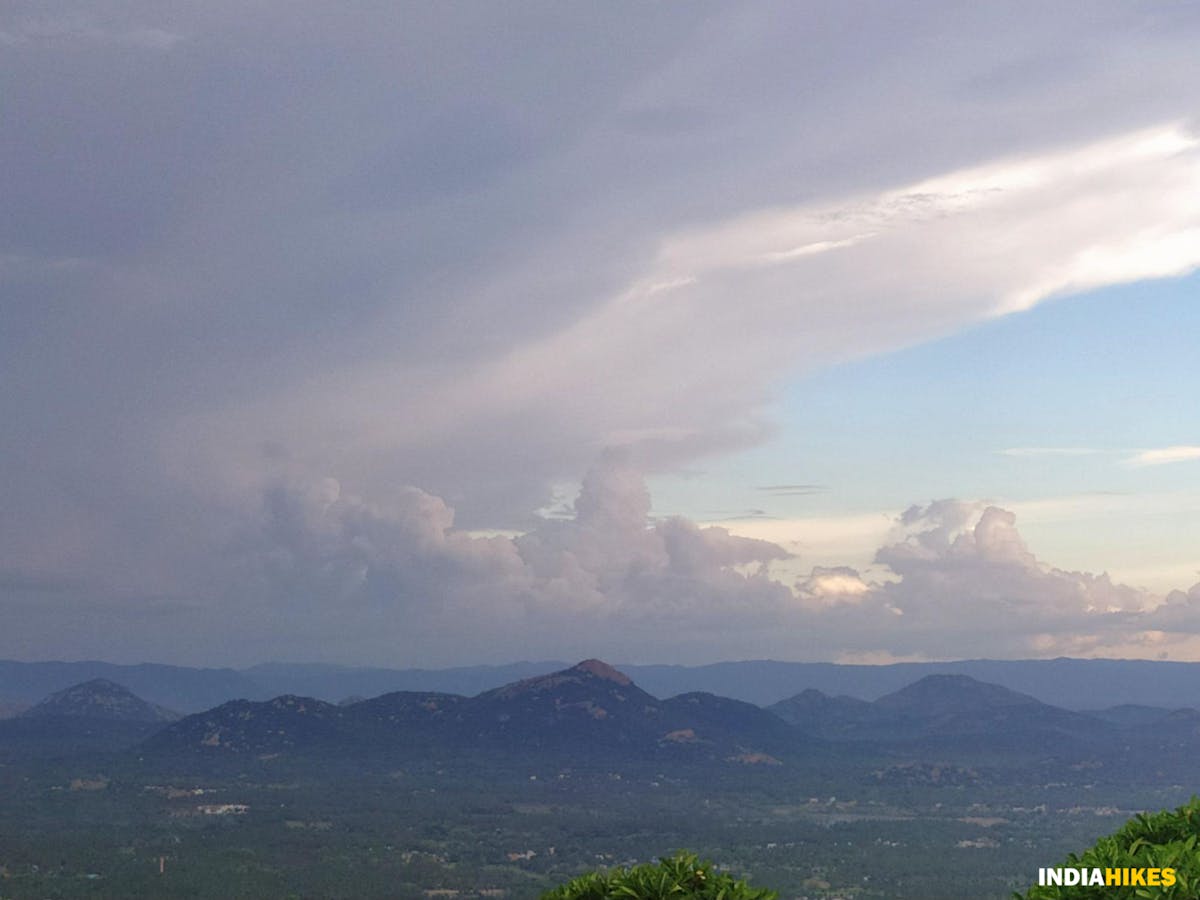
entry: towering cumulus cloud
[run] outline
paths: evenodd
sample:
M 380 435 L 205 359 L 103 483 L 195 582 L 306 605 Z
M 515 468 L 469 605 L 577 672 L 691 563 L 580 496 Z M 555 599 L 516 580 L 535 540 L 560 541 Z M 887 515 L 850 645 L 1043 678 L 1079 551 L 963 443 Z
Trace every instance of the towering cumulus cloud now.
M 651 522 L 650 499 L 642 477 L 617 454 L 610 454 L 586 475 L 570 518 L 548 520 L 518 536 L 474 534 L 453 529 L 453 512 L 441 499 L 411 487 L 400 490 L 383 506 L 343 493 L 335 479 L 274 485 L 267 490 L 257 523 L 232 541 L 229 597 L 284 616 L 314 633 L 343 633 L 350 622 L 374 629 L 380 638 L 419 634 L 436 641 L 438 630 L 453 622 L 456 640 L 478 641 L 481 632 L 494 631 L 499 641 L 520 643 L 522 633 L 542 635 L 541 654 L 557 653 L 551 633 L 572 642 L 577 632 L 592 640 L 653 644 L 666 629 L 700 641 L 732 620 L 749 630 L 759 628 L 789 606 L 790 590 L 768 575 L 768 565 L 789 555 L 769 542 L 731 535 L 724 527 L 700 527 L 680 517 Z
M 401 489 L 385 507 L 343 493 L 334 480 L 272 485 L 251 536 L 236 535 L 239 554 L 230 582 L 254 611 L 285 616 L 299 632 L 449 652 L 442 642 L 478 644 L 551 656 L 563 646 L 650 655 L 668 633 L 684 656 L 710 654 L 715 634 L 737 656 L 828 655 L 828 646 L 842 648 L 846 658 L 921 658 L 1115 652 L 1133 644 L 1161 651 L 1184 648 L 1198 620 L 1197 588 L 1161 598 L 1095 574 L 1060 570 L 1037 559 L 1019 534 L 1014 513 L 994 506 L 949 500 L 909 509 L 895 519 L 895 539 L 878 550 L 870 576 L 849 567 L 819 567 L 790 587 L 776 564 L 795 561 L 780 546 L 675 517 L 654 521 L 642 475 L 619 455 L 609 454 L 586 475 L 570 515 L 548 520 L 522 534 L 481 534 L 454 529 L 452 510 L 440 499 L 414 488 Z

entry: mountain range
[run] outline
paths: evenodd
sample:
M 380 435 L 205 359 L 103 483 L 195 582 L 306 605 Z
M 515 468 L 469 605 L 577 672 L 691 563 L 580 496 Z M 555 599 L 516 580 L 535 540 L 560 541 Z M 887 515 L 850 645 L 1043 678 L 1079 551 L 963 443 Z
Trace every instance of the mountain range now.
M 1090 715 L 1046 704 L 1029 695 L 960 675 L 929 675 L 872 703 L 845 696 L 831 697 L 811 689 L 768 708 L 779 717 L 808 734 L 835 741 L 911 742 L 941 745 L 951 740 L 961 747 L 975 739 L 983 746 L 999 748 L 1063 747 L 1066 742 L 1083 746 L 1116 733 L 1122 727 L 1120 716 Z M 1171 714 L 1166 710 L 1158 711 L 1164 716 Z
M 810 688 L 766 708 L 706 692 L 689 692 L 662 699 L 643 689 L 624 672 L 595 659 L 560 670 L 526 678 L 470 696 L 443 692 L 398 691 L 342 704 L 287 693 L 268 700 L 237 699 L 179 718 L 112 682 L 98 678 L 56 693 L 14 718 L 0 723 L 0 752 L 12 755 L 34 747 L 39 753 L 134 748 L 143 759 L 209 758 L 226 760 L 333 755 L 345 757 L 483 753 L 495 757 L 566 756 L 576 760 L 659 759 L 731 764 L 785 765 L 800 759 L 861 752 L 948 753 L 1003 752 L 1072 759 L 1119 753 L 1133 746 L 1193 755 L 1200 750 L 1200 711 L 1120 705 L 1085 714 L 1047 704 L 1029 695 L 960 675 L 929 675 L 873 701 L 830 695 Z
M 620 665 L 620 669 L 649 693 L 662 697 L 701 691 L 764 706 L 790 698 L 807 688 L 872 702 L 931 674 L 963 675 L 1029 695 L 1049 705 L 1084 711 L 1107 705 L 1143 706 L 1172 709 L 1200 704 L 1200 663 L 1136 660 L 1063 660 L 974 660 L 884 665 L 851 665 L 765 661 L 725 662 L 693 667 L 669 665 Z M 199 712 L 233 699 L 265 700 L 288 693 L 336 703 L 351 697 L 372 697 L 395 691 L 448 693 L 471 696 L 524 679 L 566 669 L 568 663 L 551 661 L 440 669 L 361 668 L 320 664 L 264 664 L 244 669 L 183 667 L 154 664 L 122 665 L 100 662 L 0 662 L 0 717 L 77 683 L 100 677 L 124 685 L 149 702 L 183 712 Z
M 768 711 L 748 703 L 699 692 L 660 700 L 637 686 L 627 675 L 598 660 L 587 660 L 566 669 L 517 681 L 470 697 L 445 693 L 401 691 L 342 705 L 287 694 L 268 701 L 232 701 L 164 728 L 141 747 L 147 754 L 274 755 L 305 750 L 362 753 L 440 750 L 473 751 L 482 749 L 491 754 L 568 754 L 577 759 L 684 755 L 702 758 L 774 762 L 771 752 L 787 752 L 805 743 L 790 725 Z

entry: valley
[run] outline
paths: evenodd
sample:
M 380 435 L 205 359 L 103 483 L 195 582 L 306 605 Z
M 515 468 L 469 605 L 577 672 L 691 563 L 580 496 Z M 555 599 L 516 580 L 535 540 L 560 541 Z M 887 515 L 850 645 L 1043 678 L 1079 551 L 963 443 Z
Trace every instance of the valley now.
M 72 717 L 60 698 L 0 724 L 0 897 L 479 897 L 534 898 L 551 886 L 590 868 L 633 864 L 686 847 L 789 898 L 1001 898 L 1139 810 L 1176 805 L 1189 797 L 1197 739 L 1193 718 L 1181 712 L 1117 710 L 1104 717 L 1063 710 L 1010 690 L 959 676 L 930 676 L 872 703 L 802 693 L 771 710 L 699 692 L 660 700 L 608 665 L 590 661 L 471 696 L 402 692 L 340 705 L 288 695 L 267 701 L 234 701 L 170 722 L 157 706 L 142 710 L 157 722 L 102 720 L 82 689 L 72 693 L 86 715 Z M 108 708 L 139 709 L 101 684 Z

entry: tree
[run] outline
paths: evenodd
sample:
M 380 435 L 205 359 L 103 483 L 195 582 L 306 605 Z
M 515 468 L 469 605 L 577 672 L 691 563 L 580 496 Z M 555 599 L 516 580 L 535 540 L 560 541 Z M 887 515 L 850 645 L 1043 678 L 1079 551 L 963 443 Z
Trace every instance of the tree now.
M 1013 894 L 1017 900 L 1124 900 L 1128 898 L 1174 898 L 1192 900 L 1200 895 L 1200 798 L 1193 797 L 1189 803 L 1174 810 L 1166 810 L 1153 814 L 1138 814 L 1113 835 L 1102 838 L 1080 856 L 1070 855 L 1061 868 L 1084 869 L 1173 870 L 1171 878 L 1155 878 L 1160 884 L 1083 886 L 1035 885 L 1025 894 Z
M 674 856 L 661 858 L 658 864 L 649 863 L 628 869 L 619 868 L 605 872 L 587 873 L 542 895 L 541 900 L 777 900 L 777 892 L 749 886 L 744 880 L 736 880 L 729 874 L 717 871 L 711 862 L 701 860 L 694 854 L 679 850 Z

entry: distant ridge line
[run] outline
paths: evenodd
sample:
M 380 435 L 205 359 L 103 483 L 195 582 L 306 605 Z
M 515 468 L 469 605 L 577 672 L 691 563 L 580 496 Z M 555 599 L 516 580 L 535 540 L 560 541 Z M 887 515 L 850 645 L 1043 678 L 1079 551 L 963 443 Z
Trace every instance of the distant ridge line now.
M 877 665 L 745 660 L 690 666 L 667 664 L 616 664 L 613 668 L 659 699 L 696 690 L 766 706 L 810 689 L 872 701 L 933 673 L 964 675 L 1020 692 L 1052 705 L 1075 710 L 1096 708 L 1098 695 L 1109 705 L 1188 707 L 1200 704 L 1200 662 L 1058 658 L 1045 660 L 967 660 Z M 232 699 L 264 700 L 284 694 L 309 696 L 335 703 L 351 696 L 375 696 L 394 691 L 430 691 L 471 696 L 511 683 L 566 669 L 572 664 L 558 660 L 431 669 L 423 668 L 397 669 L 316 664 L 267 663 L 243 669 L 190 667 L 152 664 L 125 665 L 101 662 L 34 662 L 0 661 L 0 704 L 11 706 L 29 705 L 76 683 L 102 678 L 122 684 L 149 702 L 185 713 L 208 709 Z

